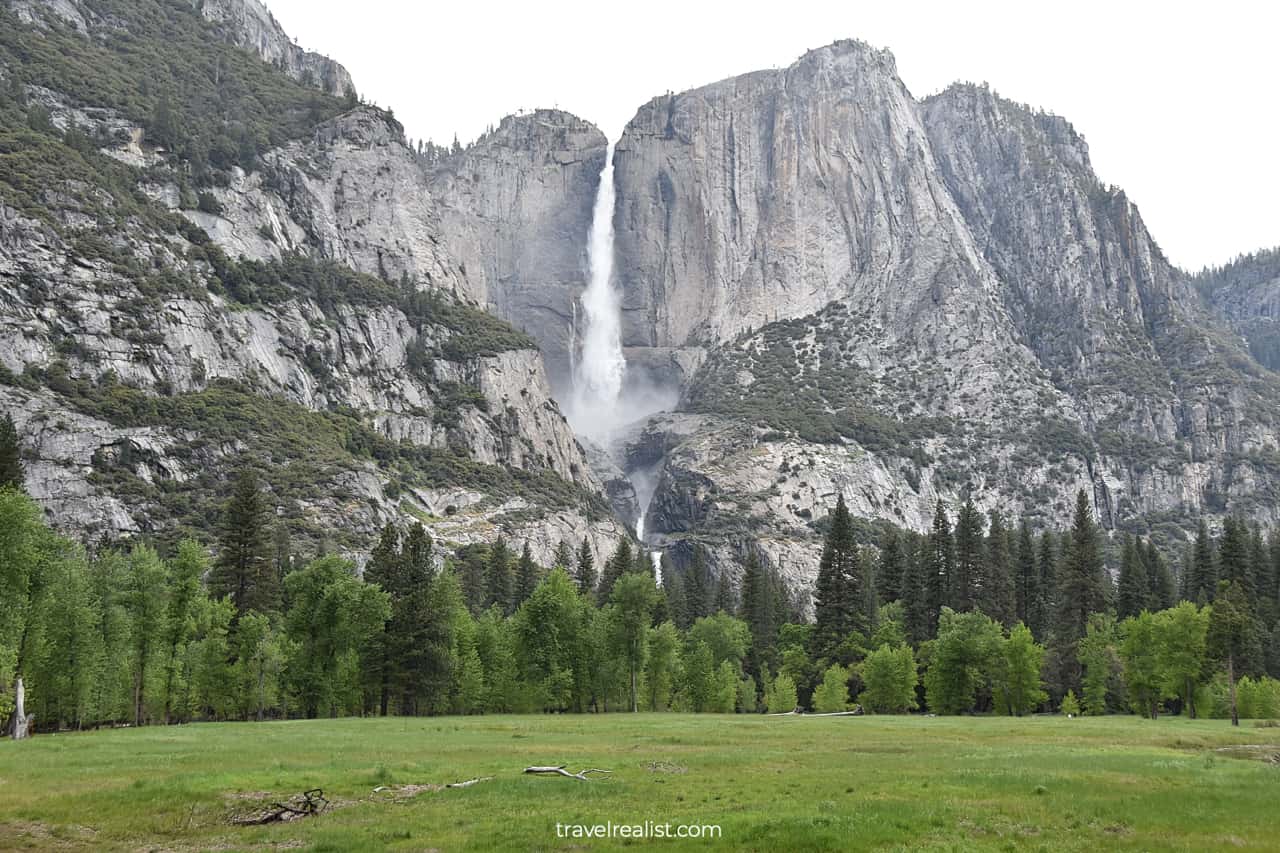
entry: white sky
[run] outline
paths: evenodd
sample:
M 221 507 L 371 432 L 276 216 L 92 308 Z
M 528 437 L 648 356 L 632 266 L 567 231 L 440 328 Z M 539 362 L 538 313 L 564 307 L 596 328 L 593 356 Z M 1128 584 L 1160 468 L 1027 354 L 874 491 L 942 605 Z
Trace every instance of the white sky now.
M 639 106 L 658 93 L 680 91 L 751 70 L 787 66 L 807 49 L 851 36 L 894 51 L 900 76 L 918 98 L 938 90 L 955 80 L 987 81 L 1002 95 L 1065 116 L 1085 136 L 1099 177 L 1126 190 L 1169 258 L 1186 269 L 1221 263 L 1240 253 L 1280 244 L 1280 3 L 1228 2 L 1149 4 L 1122 0 L 1045 3 L 1027 2 L 812 2 L 808 0 L 679 0 L 496 3 L 473 0 L 422 3 L 409 0 L 266 0 L 279 22 L 302 46 L 328 54 L 347 66 L 364 98 L 394 110 L 410 137 L 448 143 L 456 133 L 464 143 L 516 110 L 557 106 L 593 122 L 615 139 Z

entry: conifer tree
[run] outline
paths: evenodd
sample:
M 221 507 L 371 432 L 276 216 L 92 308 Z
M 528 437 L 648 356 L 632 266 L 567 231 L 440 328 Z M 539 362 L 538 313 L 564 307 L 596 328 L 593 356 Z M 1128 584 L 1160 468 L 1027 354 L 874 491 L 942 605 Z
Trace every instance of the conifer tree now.
M 563 568 L 568 573 L 572 573 L 574 569 L 574 559 L 573 552 L 568 542 L 562 539 L 558 544 L 555 553 L 553 561 L 553 567 Z
M 1081 686 L 1081 673 L 1077 652 L 1077 644 L 1085 636 L 1090 614 L 1105 609 L 1106 603 L 1103 584 L 1103 564 L 1100 541 L 1091 503 L 1085 491 L 1081 489 L 1077 495 L 1075 514 L 1059 576 L 1053 635 L 1053 643 L 1058 655 L 1060 686 L 1078 691 Z
M 601 604 L 607 603 L 611 595 L 614 585 L 621 576 L 632 571 L 634 558 L 630 542 L 626 537 L 620 540 L 613 554 L 606 562 L 600 578 L 597 593 L 597 601 Z
M 866 578 L 853 534 L 852 521 L 841 494 L 831 515 L 831 524 L 824 543 L 814 595 L 815 607 L 815 623 L 811 641 L 813 657 L 819 660 L 830 657 L 836 648 L 855 630 L 867 634 L 870 627 L 867 611 L 867 591 Z
M 530 545 L 526 542 L 517 566 L 516 575 L 516 597 L 512 607 L 517 607 L 531 596 L 540 579 L 539 567 L 534 561 L 531 554 Z
M 1249 661 L 1257 655 L 1258 641 L 1255 624 L 1242 588 L 1238 585 L 1227 581 L 1221 581 L 1210 613 L 1206 640 L 1207 652 L 1210 659 L 1225 666 L 1229 688 L 1231 720 L 1234 727 L 1239 725 L 1237 693 L 1237 681 L 1240 675 L 1249 668 Z
M 752 638 L 746 667 L 749 674 L 759 679 L 775 666 L 777 626 L 772 602 L 773 586 L 769 572 L 761 566 L 754 549 L 749 549 L 744 567 L 741 588 L 740 616 L 748 625 Z
M 1036 562 L 1035 546 L 1029 523 L 1024 517 L 1020 522 L 1016 544 L 1014 595 L 1015 595 L 1015 619 L 1028 625 L 1038 640 L 1043 639 L 1037 632 L 1037 599 L 1039 595 L 1039 574 Z
M 733 614 L 736 610 L 732 589 L 727 572 L 722 570 L 717 577 L 716 592 L 713 608 L 715 612 L 721 612 Z
M 1150 588 L 1148 599 L 1148 607 L 1154 611 L 1166 609 L 1176 604 L 1177 598 L 1174 580 L 1168 564 L 1153 542 L 1148 539 L 1144 544 L 1140 539 L 1138 548 L 1139 556 L 1143 559 Z
M 397 677 L 399 669 L 398 655 L 400 640 L 393 628 L 393 613 L 389 612 L 381 630 L 371 635 L 361 649 L 361 666 L 363 679 L 377 698 L 379 715 L 388 715 L 393 680 Z M 364 581 L 375 584 L 387 594 L 394 610 L 395 603 L 403 591 L 403 565 L 400 549 L 400 533 L 393 523 L 388 522 L 383 528 L 364 570 Z
M 684 617 L 690 625 L 698 619 L 710 615 L 711 598 L 710 575 L 701 546 L 695 545 L 691 562 L 683 574 L 682 578 L 685 598 Z
M 1146 573 L 1147 566 L 1139 554 L 1139 545 L 1135 543 L 1131 535 L 1126 534 L 1122 548 L 1122 552 L 1118 583 L 1117 617 L 1121 619 L 1137 615 L 1148 608 L 1151 592 L 1151 585 Z
M 487 591 L 486 606 L 496 606 L 504 613 L 509 615 L 514 609 L 514 582 L 512 570 L 512 556 L 504 538 L 500 537 L 491 546 L 487 565 L 486 576 Z
M 968 493 L 957 516 L 954 535 L 955 548 L 954 572 L 952 576 L 951 593 L 952 607 L 961 612 L 975 609 L 981 600 L 983 583 L 982 572 L 982 548 L 983 526 L 981 516 L 972 502 L 972 495 Z
M 1191 561 L 1191 569 L 1184 595 L 1187 600 L 1204 603 L 1212 601 L 1217 589 L 1217 572 L 1216 561 L 1206 523 L 1201 519 L 1198 525 L 1196 538 L 1194 542 Z
M 885 536 L 876 567 L 875 577 L 877 596 L 881 604 L 899 600 L 902 596 L 904 565 L 901 536 L 896 528 L 891 528 Z
M 280 590 L 275 573 L 268 536 L 265 504 L 256 474 L 246 466 L 237 477 L 232 494 L 225 506 L 220 526 L 218 552 L 209 580 L 210 593 L 215 599 L 230 595 L 237 617 L 252 609 L 265 613 L 279 610 Z
M 928 547 L 923 556 L 927 606 L 925 636 L 930 637 L 936 635 L 938 615 L 943 606 L 950 606 L 952 601 L 950 592 L 954 575 L 955 551 L 950 523 L 944 504 L 938 499 L 931 531 L 927 543 Z
M 592 593 L 596 584 L 596 574 L 593 555 L 590 546 L 590 541 L 584 538 L 577 552 L 576 578 L 578 590 L 582 594 L 587 595 Z
M 1256 597 L 1256 590 L 1252 574 L 1252 566 L 1249 552 L 1248 531 L 1246 524 L 1233 516 L 1227 516 L 1224 521 L 1218 549 L 1218 572 L 1217 579 L 1229 581 L 1239 586 L 1247 601 L 1254 601 Z
M 934 611 L 930 607 L 927 571 L 930 564 L 928 559 L 930 537 L 912 537 L 905 548 L 906 562 L 904 569 L 902 593 L 905 628 L 908 638 L 917 645 L 930 638 Z
M 1037 637 L 1047 639 L 1052 627 L 1052 616 L 1057 599 L 1057 568 L 1058 554 L 1054 536 L 1050 531 L 1044 530 L 1040 538 L 1037 557 L 1037 569 L 1039 576 L 1038 595 L 1034 601 L 1033 622 L 1030 626 Z
M 682 630 L 687 629 L 690 623 L 687 614 L 687 605 L 684 581 L 684 573 L 678 570 L 668 561 L 664 559 L 662 569 L 662 580 L 661 589 L 666 600 L 666 606 L 667 618 L 677 627 Z
M 20 453 L 20 446 L 15 426 L 10 414 L 6 413 L 0 420 L 0 489 L 11 487 L 20 491 L 24 489 L 25 475 Z
M 979 603 L 984 613 L 1003 625 L 1011 626 L 1017 623 L 1010 537 L 1010 533 L 999 510 L 993 509 L 989 516 L 990 524 L 985 546 L 984 570 L 981 574 L 982 581 Z

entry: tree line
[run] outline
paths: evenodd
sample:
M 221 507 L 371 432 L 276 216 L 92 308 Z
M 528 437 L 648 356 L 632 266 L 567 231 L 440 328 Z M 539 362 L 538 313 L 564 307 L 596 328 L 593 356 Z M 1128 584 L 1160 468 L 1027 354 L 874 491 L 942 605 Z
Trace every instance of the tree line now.
M 265 494 L 250 468 L 238 475 L 219 522 L 215 549 L 187 540 L 163 556 L 144 543 L 92 555 L 48 528 L 37 505 L 24 493 L 11 423 L 0 421 L 0 718 L 12 714 L 15 679 L 23 677 L 37 731 L 100 725 L 346 715 L 681 710 L 694 712 L 839 711 L 858 703 L 868 712 L 1111 713 L 1280 716 L 1275 619 L 1278 545 L 1232 518 L 1216 540 L 1203 528 L 1176 571 L 1147 540 L 1125 539 L 1115 582 L 1104 566 L 1102 536 L 1082 492 L 1071 525 L 1060 533 L 1008 527 L 997 512 L 984 518 L 967 499 L 953 521 L 942 504 L 925 535 L 889 529 L 873 547 L 856 542 L 855 524 L 841 498 L 830 514 L 817 578 L 813 619 L 807 621 L 778 574 L 747 547 L 736 585 L 725 571 L 713 575 L 700 548 L 681 566 L 664 561 L 660 585 L 648 555 L 625 541 L 598 567 L 589 543 L 562 543 L 549 569 L 502 539 L 442 555 L 422 525 L 386 527 L 362 566 L 325 552 L 305 561 L 292 554 L 286 525 L 268 516 Z

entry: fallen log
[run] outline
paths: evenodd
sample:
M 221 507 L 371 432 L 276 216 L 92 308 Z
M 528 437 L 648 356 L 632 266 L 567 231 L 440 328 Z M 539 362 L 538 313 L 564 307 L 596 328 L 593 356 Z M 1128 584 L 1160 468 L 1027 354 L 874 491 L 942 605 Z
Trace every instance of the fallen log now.
M 572 773 L 565 769 L 565 765 L 558 766 L 531 766 L 525 768 L 524 773 L 529 774 L 556 774 L 584 781 L 589 781 L 586 774 L 594 772 L 608 774 L 612 771 L 595 768 L 589 768 L 582 770 L 577 773 Z
M 236 825 L 263 825 L 276 822 L 288 822 L 300 818 L 316 816 L 323 812 L 331 803 L 323 797 L 323 789 L 309 789 L 285 802 L 273 802 L 263 811 L 256 814 L 236 818 L 231 822 Z
M 444 786 L 447 788 L 464 788 L 485 781 L 491 780 L 494 777 L 478 777 L 468 780 L 459 782 L 449 783 Z

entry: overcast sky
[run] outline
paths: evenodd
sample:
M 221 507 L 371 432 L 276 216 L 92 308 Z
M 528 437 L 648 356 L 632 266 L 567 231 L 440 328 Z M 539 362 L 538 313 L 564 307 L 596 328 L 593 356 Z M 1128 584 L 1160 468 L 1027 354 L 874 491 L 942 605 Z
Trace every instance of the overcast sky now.
M 744 72 L 788 65 L 807 49 L 851 36 L 894 51 L 901 79 L 920 98 L 956 80 L 988 82 L 1002 95 L 1066 116 L 1086 138 L 1099 177 L 1128 191 L 1167 256 L 1188 270 L 1225 261 L 1237 254 L 1280 244 L 1280 41 L 1280 4 L 1232 2 L 1160 5 L 1121 2 L 1062 2 L 1053 5 L 1023 2 L 859 2 L 654 0 L 499 4 L 473 0 L 421 3 L 398 0 L 266 0 L 282 25 L 302 46 L 328 54 L 346 65 L 365 99 L 393 108 L 409 136 L 447 143 L 456 135 L 465 143 L 512 111 L 557 106 L 594 122 L 615 140 L 641 103 L 668 90 L 679 91 Z

